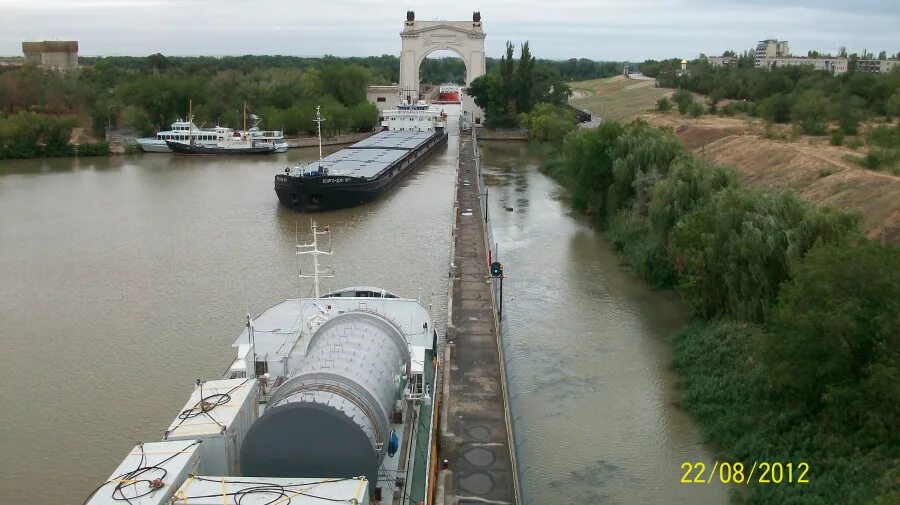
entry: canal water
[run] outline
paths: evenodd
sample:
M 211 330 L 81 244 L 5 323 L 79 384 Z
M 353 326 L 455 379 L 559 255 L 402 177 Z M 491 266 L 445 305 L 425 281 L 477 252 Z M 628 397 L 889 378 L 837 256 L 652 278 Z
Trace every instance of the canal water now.
M 672 293 L 655 291 L 625 267 L 603 235 L 570 211 L 560 186 L 540 173 L 525 143 L 483 142 L 482 156 L 494 235 L 504 267 L 503 322 L 505 352 L 524 501 L 539 504 L 570 503 L 637 504 L 727 504 L 727 491 L 720 485 L 681 485 L 682 462 L 704 461 L 712 469 L 712 455 L 689 417 L 674 405 L 678 398 L 667 336 L 685 322 L 684 310 Z
M 182 157 L 161 154 L 100 158 L 0 161 L 0 449 L 0 503 L 78 503 L 111 472 L 136 441 L 157 441 L 184 403 L 197 378 L 219 378 L 235 354 L 230 346 L 241 330 L 247 313 L 256 314 L 285 298 L 309 293 L 309 282 L 300 283 L 294 245 L 308 236 L 310 218 L 279 206 L 272 187 L 276 171 L 317 155 L 312 148 L 259 159 Z M 717 488 L 678 485 L 681 461 L 709 460 L 695 427 L 677 408 L 665 334 L 683 322 L 678 304 L 628 273 L 600 235 L 567 211 L 555 184 L 539 174 L 523 144 L 485 143 L 482 151 L 489 177 L 495 232 L 507 272 L 504 319 L 514 415 L 526 503 L 571 503 L 586 499 L 612 503 L 725 503 L 724 490 Z M 439 321 L 445 317 L 450 217 L 457 150 L 455 139 L 375 204 L 314 216 L 332 229 L 334 288 L 355 284 L 376 285 L 432 305 Z
M 303 243 L 309 239 L 310 217 L 279 206 L 273 187 L 274 175 L 289 164 L 314 159 L 317 149 L 303 149 L 268 157 L 186 157 L 158 154 L 117 157 L 0 162 L 0 431 L 0 503 L 81 503 L 91 490 L 108 477 L 136 441 L 158 441 L 187 400 L 197 378 L 219 379 L 237 352 L 231 346 L 243 328 L 247 312 L 256 315 L 272 305 L 301 293 L 295 242 L 297 230 Z M 383 198 L 370 205 L 314 216 L 330 228 L 333 257 L 321 260 L 336 271 L 327 288 L 372 284 L 435 306 L 438 322 L 445 319 L 451 213 L 458 143 L 451 141 Z M 303 279 L 302 294 L 310 294 L 311 279 Z M 312 269 L 306 256 L 301 267 Z

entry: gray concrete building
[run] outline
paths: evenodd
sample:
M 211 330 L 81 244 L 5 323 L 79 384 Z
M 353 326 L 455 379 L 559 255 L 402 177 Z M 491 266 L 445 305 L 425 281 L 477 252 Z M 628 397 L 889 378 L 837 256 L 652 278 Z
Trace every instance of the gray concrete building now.
M 731 67 L 737 65 L 738 58 L 729 56 L 715 56 L 711 57 L 707 57 L 707 61 L 714 67 Z
M 828 71 L 836 75 L 845 73 L 850 70 L 850 60 L 846 57 L 794 57 L 790 55 L 787 41 L 778 41 L 774 39 L 769 39 L 758 42 L 755 54 L 755 67 L 760 68 L 765 68 L 769 69 L 787 66 L 809 66 L 819 70 Z M 896 59 L 877 60 L 873 59 L 862 59 L 858 61 L 856 70 L 865 73 L 889 73 L 900 66 L 900 60 Z M 708 59 L 713 66 L 724 66 L 713 58 Z
M 66 70 L 78 68 L 78 41 L 43 41 L 41 42 L 22 42 L 22 49 L 26 65 L 35 65 L 46 69 L 59 70 Z
M 857 67 L 857 71 L 864 73 L 880 73 L 884 74 L 889 73 L 900 67 L 900 60 L 894 59 L 886 59 L 882 60 L 872 59 L 862 59 L 858 61 Z
M 780 57 L 778 58 L 765 58 L 761 59 L 757 58 L 755 63 L 757 68 L 765 68 L 769 69 L 788 66 L 809 66 L 819 70 L 829 71 L 836 75 L 846 73 L 849 69 L 849 60 L 846 58 L 833 58 L 829 57 L 823 58 L 791 57 Z

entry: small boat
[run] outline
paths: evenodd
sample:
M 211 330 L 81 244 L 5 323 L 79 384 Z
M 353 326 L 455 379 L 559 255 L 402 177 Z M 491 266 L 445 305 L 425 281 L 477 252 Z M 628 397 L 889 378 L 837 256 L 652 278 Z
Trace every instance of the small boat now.
M 196 143 L 203 145 L 214 145 L 220 136 L 219 128 L 212 130 L 199 128 L 193 121 L 191 117 L 186 120 L 178 119 L 170 125 L 170 130 L 158 132 L 155 137 L 147 137 L 137 139 L 137 143 L 142 151 L 150 153 L 169 153 L 171 150 L 166 143 L 167 141 L 180 142 L 188 142 L 189 138 L 193 138 Z
M 217 126 L 211 129 L 198 128 L 193 122 L 193 116 L 189 114 L 190 121 L 177 121 L 172 124 L 172 131 L 158 133 L 156 139 L 148 138 L 138 139 L 139 146 L 146 152 L 173 152 L 179 154 L 196 154 L 200 155 L 217 154 L 265 154 L 286 152 L 288 147 L 281 131 L 263 131 L 259 129 L 260 118 L 252 113 L 249 117 L 256 123 L 248 131 L 246 127 L 247 117 L 245 103 L 244 120 L 244 130 L 235 130 L 231 128 Z M 189 101 L 189 110 L 193 106 Z
M 245 102 L 244 107 L 244 129 L 240 131 L 232 131 L 232 135 L 223 135 L 219 137 L 214 145 L 206 145 L 195 142 L 191 135 L 187 144 L 176 141 L 165 141 L 171 151 L 177 154 L 204 155 L 224 154 L 228 155 L 239 154 L 270 154 L 276 152 L 277 147 L 274 141 L 250 134 L 246 127 L 247 116 Z
M 178 154 L 205 155 L 224 154 L 230 155 L 233 154 L 269 154 L 277 152 L 274 143 L 257 140 L 245 133 L 235 132 L 230 136 L 221 138 L 213 145 L 208 145 L 195 142 L 189 143 L 184 143 L 176 141 L 166 141 L 167 145 L 172 152 Z

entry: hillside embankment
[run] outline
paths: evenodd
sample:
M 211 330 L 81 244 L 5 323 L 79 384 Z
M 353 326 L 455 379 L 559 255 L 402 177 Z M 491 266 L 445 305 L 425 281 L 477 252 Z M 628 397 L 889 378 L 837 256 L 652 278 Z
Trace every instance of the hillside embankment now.
M 606 113 L 608 118 L 626 121 L 640 118 L 655 126 L 671 128 L 686 146 L 707 162 L 735 167 L 743 183 L 766 189 L 790 189 L 806 200 L 818 205 L 832 205 L 841 209 L 859 212 L 862 216 L 864 233 L 871 238 L 900 243 L 900 177 L 864 168 L 846 159 L 864 154 L 864 149 L 855 150 L 844 146 L 830 146 L 825 137 L 800 137 L 795 140 L 766 139 L 764 122 L 751 118 L 704 116 L 693 118 L 680 115 L 676 112 L 661 113 L 652 111 L 659 97 L 670 95 L 673 90 L 655 88 L 652 81 L 637 81 L 619 77 L 572 83 L 576 96 L 571 103 L 595 114 Z

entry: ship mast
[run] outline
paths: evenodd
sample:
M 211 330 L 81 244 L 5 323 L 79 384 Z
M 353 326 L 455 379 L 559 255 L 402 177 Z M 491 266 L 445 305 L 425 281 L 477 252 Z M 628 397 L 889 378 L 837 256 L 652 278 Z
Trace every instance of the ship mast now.
M 333 273 L 324 274 L 320 273 L 318 255 L 332 255 L 333 251 L 322 251 L 318 249 L 318 236 L 328 234 L 330 229 L 326 226 L 323 232 L 318 231 L 317 224 L 314 220 L 311 225 L 313 238 L 311 243 L 297 245 L 297 255 L 311 254 L 313 257 L 313 267 L 314 271 L 312 275 L 307 275 L 299 274 L 300 278 L 314 278 L 314 294 L 316 299 L 320 298 L 320 278 L 334 277 Z
M 243 134 L 246 135 L 247 128 L 246 125 L 246 101 L 244 101 L 243 108 Z
M 189 145 L 193 145 L 193 127 L 192 104 L 192 99 L 189 98 L 189 113 L 188 117 L 189 129 Z
M 322 155 L 322 142 L 321 123 L 325 121 L 321 116 L 320 110 L 320 106 L 317 106 L 316 109 L 317 116 L 315 121 L 317 124 L 318 143 L 319 151 L 319 167 L 321 170 L 321 164 L 323 156 Z

